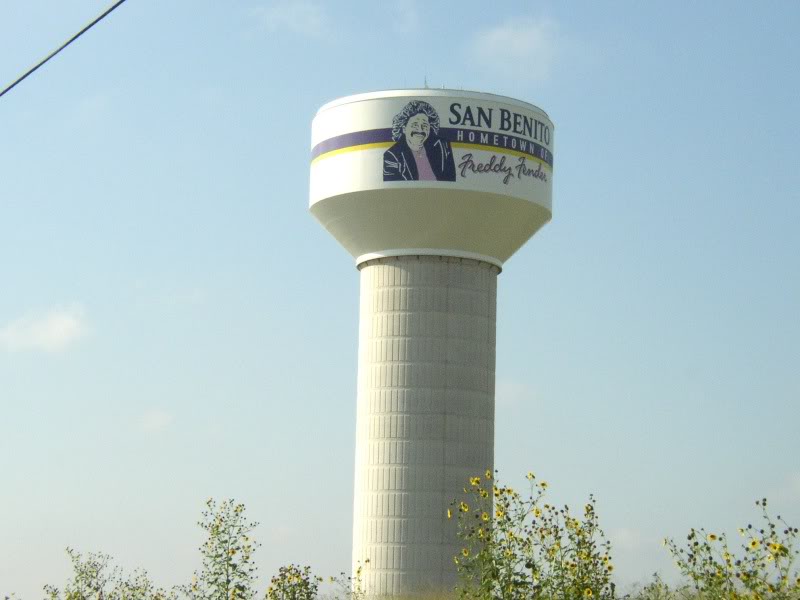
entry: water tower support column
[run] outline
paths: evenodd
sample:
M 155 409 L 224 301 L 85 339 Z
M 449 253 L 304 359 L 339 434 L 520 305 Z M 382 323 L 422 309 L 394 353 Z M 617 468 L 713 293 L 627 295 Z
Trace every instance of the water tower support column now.
M 443 518 L 451 499 L 467 484 L 469 478 L 493 468 L 496 302 L 497 266 L 472 259 L 432 256 L 400 256 L 367 261 L 359 265 L 361 277 L 353 551 L 354 568 L 367 559 L 362 582 L 370 595 L 403 595 L 454 587 L 457 573 L 452 559 L 462 548 L 455 535 L 456 523 Z

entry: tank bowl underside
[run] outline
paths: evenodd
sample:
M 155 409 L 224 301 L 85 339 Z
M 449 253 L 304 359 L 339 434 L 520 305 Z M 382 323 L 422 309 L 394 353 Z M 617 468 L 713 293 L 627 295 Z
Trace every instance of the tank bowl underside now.
M 384 189 L 379 191 L 360 191 L 328 197 L 313 204 L 310 211 L 330 233 L 359 261 L 380 256 L 411 254 L 436 254 L 438 250 L 443 254 L 488 260 L 500 266 L 546 223 L 552 218 L 550 209 L 532 202 L 509 196 L 459 190 L 390 190 Z

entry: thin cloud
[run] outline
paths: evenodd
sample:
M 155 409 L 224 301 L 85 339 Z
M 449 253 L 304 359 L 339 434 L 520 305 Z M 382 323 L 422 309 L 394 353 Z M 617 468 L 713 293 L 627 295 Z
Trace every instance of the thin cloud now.
M 514 406 L 523 404 L 533 399 L 534 393 L 530 386 L 518 382 L 507 380 L 501 380 L 496 382 L 495 396 L 497 405 Z
M 270 32 L 286 31 L 310 37 L 318 37 L 329 31 L 327 15 L 321 5 L 310 0 L 274 0 L 268 4 L 254 8 L 254 14 L 263 27 Z
M 796 471 L 788 474 L 782 484 L 770 493 L 770 498 L 782 503 L 796 503 L 800 502 L 800 471 Z
M 44 314 L 24 316 L 8 323 L 0 328 L 0 348 L 8 352 L 39 351 L 55 353 L 64 351 L 83 337 L 87 329 L 84 313 L 79 307 L 53 309 Z
M 391 25 L 393 30 L 397 33 L 407 34 L 410 33 L 418 33 L 422 28 L 422 21 L 417 3 L 413 0 L 409 0 L 403 3 L 393 3 L 390 5 L 391 13 Z
M 157 433 L 162 432 L 170 427 L 173 421 L 173 416 L 169 413 L 162 409 L 156 408 L 147 411 L 143 414 L 139 422 L 141 430 L 147 433 Z
M 610 532 L 609 538 L 612 543 L 613 547 L 627 551 L 636 551 L 642 548 L 645 544 L 644 536 L 640 530 L 628 528 L 619 528 Z
M 478 33 L 472 45 L 475 60 L 483 67 L 492 71 L 531 82 L 542 82 L 548 80 L 564 50 L 565 41 L 558 25 L 554 20 L 547 18 L 538 19 L 526 17 L 509 20 L 499 25 Z

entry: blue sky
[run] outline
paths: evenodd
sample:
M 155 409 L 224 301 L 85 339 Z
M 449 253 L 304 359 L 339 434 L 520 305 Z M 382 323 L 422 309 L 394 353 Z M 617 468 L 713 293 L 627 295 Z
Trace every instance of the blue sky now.
M 698 526 L 729 532 L 757 517 L 753 500 L 767 495 L 778 513 L 800 523 L 799 405 L 800 393 L 800 156 L 798 4 L 589 2 L 421 3 L 270 1 L 129 2 L 0 101 L 0 591 L 36 599 L 43 583 L 63 583 L 68 567 L 64 547 L 110 552 L 125 568 L 145 567 L 162 586 L 187 581 L 198 564 L 199 518 L 206 497 L 236 497 L 260 523 L 258 560 L 264 580 L 286 562 L 302 562 L 327 575 L 349 568 L 351 542 L 358 280 L 352 261 L 307 211 L 310 123 L 319 105 L 351 93 L 429 84 L 509 95 L 544 107 L 556 124 L 553 221 L 507 263 L 498 288 L 496 459 L 502 475 L 520 485 L 529 469 L 552 484 L 551 500 L 576 504 L 594 492 L 602 524 L 613 541 L 620 583 L 645 580 L 656 569 L 669 579 L 676 575 L 659 541 Z M 0 81 L 9 82 L 107 6 L 98 1 L 18 2 L 0 1 Z

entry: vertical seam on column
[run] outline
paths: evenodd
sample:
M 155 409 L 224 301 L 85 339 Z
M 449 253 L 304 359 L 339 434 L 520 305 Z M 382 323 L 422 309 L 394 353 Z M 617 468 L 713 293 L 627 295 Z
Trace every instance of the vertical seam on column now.
M 443 409 L 442 428 L 443 426 L 442 441 L 442 457 L 441 461 L 442 469 L 442 476 L 439 484 L 441 501 L 445 502 L 445 491 L 448 468 L 446 460 L 448 443 L 447 436 L 447 419 L 449 380 L 449 354 L 447 350 L 449 346 L 449 311 L 450 281 L 449 277 L 450 263 L 442 261 L 446 277 L 445 290 L 445 304 L 444 309 L 445 325 L 444 329 L 445 335 L 444 341 L 445 355 L 445 377 L 442 403 Z M 445 533 L 446 525 L 440 528 L 440 547 L 444 547 L 446 538 Z M 443 570 L 445 564 L 441 564 L 439 571 L 439 584 L 443 579 L 444 575 Z M 441 506 L 438 509 L 443 510 Z

